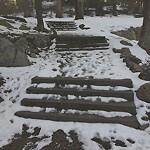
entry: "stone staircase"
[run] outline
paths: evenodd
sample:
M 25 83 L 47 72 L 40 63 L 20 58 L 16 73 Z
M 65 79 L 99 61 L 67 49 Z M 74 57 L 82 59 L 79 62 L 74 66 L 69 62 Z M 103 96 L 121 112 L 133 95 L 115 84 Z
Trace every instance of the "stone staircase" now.
M 98 123 L 103 123 L 120 124 L 138 129 L 139 129 L 139 124 L 136 117 L 136 108 L 134 102 L 134 94 L 131 88 L 133 87 L 131 79 L 98 79 L 82 78 L 60 77 L 51 78 L 49 77 L 35 77 L 31 79 L 33 85 L 26 90 L 27 94 L 33 94 L 29 96 L 35 97 L 35 95 L 40 94 L 53 94 L 61 96 L 59 99 L 54 97 L 38 99 L 39 98 L 25 98 L 21 101 L 21 105 L 27 107 L 33 107 L 32 111 L 28 111 L 24 110 L 16 112 L 15 115 L 19 117 L 34 119 L 49 120 L 55 121 L 70 122 Z M 112 97 L 113 99 L 120 98 L 124 99 L 124 101 L 113 101 L 105 102 L 100 100 L 93 101 L 85 99 L 91 96 L 105 97 L 107 98 Z M 122 113 L 123 112 L 129 115 L 119 116 L 109 116 L 102 115 L 96 112 L 100 112 L 104 111 L 111 114 L 113 112 L 118 112 Z M 124 90 L 115 90 L 111 89 L 103 90 L 97 89 L 99 87 L 103 88 L 104 86 L 114 87 L 121 87 L 126 89 Z M 40 111 L 38 112 L 33 109 L 36 107 L 44 108 L 44 111 Z M 77 97 L 73 99 L 69 99 L 69 95 L 73 95 Z M 45 84 L 50 85 L 47 87 L 38 87 Z M 48 111 L 49 108 L 55 108 L 55 111 Z M 77 85 L 77 87 L 71 87 Z M 98 87 L 96 89 L 92 87 Z
M 46 21 L 47 24 L 49 28 L 59 31 L 74 31 L 78 29 L 78 28 L 75 22 L 73 21 Z
M 54 50 L 59 51 L 84 51 L 101 50 L 105 50 L 109 48 L 109 44 L 106 39 L 105 36 L 87 36 L 75 35 L 71 35 L 63 34 L 65 35 L 61 34 L 63 35 L 58 35 L 56 39 L 56 49 Z

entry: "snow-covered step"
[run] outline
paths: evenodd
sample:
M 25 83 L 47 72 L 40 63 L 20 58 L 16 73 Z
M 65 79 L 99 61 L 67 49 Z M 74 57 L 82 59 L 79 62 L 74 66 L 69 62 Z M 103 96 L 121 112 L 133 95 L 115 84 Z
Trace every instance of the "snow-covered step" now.
M 96 47 L 94 48 L 99 47 L 106 47 L 110 45 L 107 43 L 94 43 L 80 44 L 76 44 L 75 42 L 74 46 L 71 42 L 71 44 L 58 44 L 57 43 L 56 48 L 74 48 L 75 47 L 79 48 L 90 47 L 94 47 L 92 48 Z
M 95 96 L 110 97 L 123 98 L 127 100 L 132 101 L 134 100 L 134 94 L 132 90 L 122 90 L 118 91 L 112 90 L 101 90 L 87 89 L 83 89 L 81 90 L 73 88 L 47 88 L 37 87 L 31 86 L 33 87 L 30 87 L 26 90 L 27 94 L 57 94 L 63 96 L 73 95 L 76 96 L 81 96 L 85 97 L 90 96 Z
M 52 27 L 50 28 L 58 31 L 74 31 L 78 29 L 75 27 Z
M 105 50 L 109 48 L 109 44 L 106 39 L 105 36 L 87 36 L 75 35 L 61 34 L 63 35 L 58 35 L 56 38 L 56 49 L 54 50 L 59 51 L 84 51 L 101 50 Z
M 88 51 L 101 50 L 106 50 L 110 48 L 108 47 L 85 47 L 81 48 L 56 48 L 55 51 Z
M 62 20 L 58 21 L 54 21 L 50 20 L 52 21 L 46 21 L 46 23 L 52 25 L 50 24 L 54 25 L 52 24 L 57 25 L 57 24 L 60 25 L 67 25 L 65 24 L 69 25 L 67 24 L 72 25 L 76 24 L 75 23 L 74 21 L 60 21 Z
M 46 21 L 47 24 L 49 28 L 54 29 L 60 31 L 58 30 L 62 31 L 60 30 L 65 31 L 72 31 L 72 30 L 75 31 L 73 30 L 77 30 L 78 27 L 77 26 L 75 22 L 73 21 Z
M 33 78 L 32 78 L 31 82 L 33 83 L 31 84 L 38 83 L 36 84 L 45 83 L 55 83 L 57 85 L 62 85 L 69 84 L 78 85 L 85 86 L 83 85 L 91 86 L 89 85 L 100 86 L 113 86 L 111 87 L 117 86 L 121 86 L 131 88 L 133 88 L 133 84 L 131 79 L 112 79 L 108 78 L 100 79 L 94 79 L 80 78 L 64 77 L 53 77 L 55 78 L 47 77 L 35 77 Z
M 83 115 L 76 113 L 68 113 L 50 112 L 36 112 L 24 111 L 20 111 L 15 113 L 16 116 L 25 118 L 34 119 L 46 120 L 67 122 L 75 122 L 92 123 L 103 123 L 120 124 L 125 125 L 131 127 L 138 129 L 139 129 L 140 126 L 138 122 L 136 117 L 135 116 L 115 117 L 105 117 L 97 115 L 87 114 L 81 114 Z
M 106 36 L 86 36 L 76 35 L 62 34 L 63 35 L 58 35 L 56 39 L 56 43 L 66 43 L 70 44 L 68 43 L 74 44 L 78 44 L 76 43 L 80 44 L 99 43 L 107 43 L 107 41 L 105 37 Z
M 85 111 L 92 110 L 98 110 L 110 112 L 112 111 L 121 112 L 127 112 L 133 115 L 137 114 L 136 113 L 136 108 L 134 102 L 129 101 L 125 102 L 111 102 L 107 103 L 98 101 L 94 102 L 85 100 L 65 100 L 49 99 L 51 100 L 43 99 L 28 99 L 26 98 L 22 100 L 21 103 L 22 106 L 38 107 L 45 108 L 54 108 L 58 110 L 67 109 L 72 109 Z

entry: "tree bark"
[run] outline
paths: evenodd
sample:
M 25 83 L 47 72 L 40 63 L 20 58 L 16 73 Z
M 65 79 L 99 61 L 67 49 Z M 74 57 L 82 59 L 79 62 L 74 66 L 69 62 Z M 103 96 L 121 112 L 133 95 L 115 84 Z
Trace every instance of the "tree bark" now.
M 84 19 L 84 0 L 75 0 L 75 14 L 76 12 L 75 20 L 82 19 Z
M 142 29 L 139 41 L 139 46 L 146 50 L 147 53 L 150 54 L 150 0 L 144 0 L 144 10 L 145 8 L 144 13 L 144 17 Z
M 96 16 L 100 16 L 100 0 L 97 0 L 96 3 Z
M 35 0 L 35 6 L 37 21 L 37 26 L 39 30 L 44 30 L 44 26 L 42 14 L 42 0 Z
M 112 0 L 113 9 L 112 12 L 113 17 L 114 16 L 118 16 L 117 12 L 117 8 L 116 4 L 117 6 L 117 1 L 116 0 Z
M 62 18 L 62 0 L 56 0 L 56 18 Z

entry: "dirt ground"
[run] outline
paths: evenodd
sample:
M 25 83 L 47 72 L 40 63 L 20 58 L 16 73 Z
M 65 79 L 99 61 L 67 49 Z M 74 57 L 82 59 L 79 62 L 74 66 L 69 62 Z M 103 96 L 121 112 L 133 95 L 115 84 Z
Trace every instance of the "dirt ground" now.
M 37 127 L 35 128 L 33 133 L 31 133 L 27 131 L 29 128 L 28 126 L 24 124 L 22 127 L 22 134 L 16 134 L 12 140 L 12 142 L 10 144 L 3 146 L 0 150 L 31 150 L 36 149 L 37 145 L 37 141 L 38 142 L 44 139 L 49 138 L 49 136 L 44 136 L 40 138 L 38 136 L 40 132 L 41 129 Z M 79 142 L 77 134 L 73 131 L 70 131 L 69 134 L 69 138 L 70 138 L 72 142 L 69 142 L 68 138 L 67 140 L 67 135 L 64 131 L 60 130 L 57 130 L 57 131 L 53 133 L 52 138 L 52 142 L 50 142 L 50 144 L 43 147 L 41 150 L 83 150 L 82 145 L 84 144 L 81 142 Z
M 39 138 L 39 136 L 38 136 L 41 130 L 41 128 L 35 127 L 33 132 L 32 133 L 28 132 L 29 127 L 25 124 L 23 124 L 22 129 L 22 133 L 20 134 L 15 134 L 14 137 L 8 145 L 3 146 L 0 150 L 38 150 L 37 147 L 37 143 L 45 139 L 45 140 L 49 138 L 51 136 L 44 136 Z M 41 150 L 84 150 L 83 146 L 84 144 L 84 143 L 79 141 L 78 136 L 76 132 L 72 130 L 67 134 L 62 130 L 58 130 L 52 134 L 52 141 L 47 145 L 46 145 L 40 149 Z M 94 137 L 91 139 L 94 143 L 95 141 L 100 148 L 100 149 L 111 150 L 113 144 L 115 145 L 123 148 L 127 147 L 125 143 L 122 141 L 113 137 L 111 137 L 111 139 L 106 138 L 102 138 Z M 134 144 L 135 142 L 131 139 L 126 139 L 129 143 Z

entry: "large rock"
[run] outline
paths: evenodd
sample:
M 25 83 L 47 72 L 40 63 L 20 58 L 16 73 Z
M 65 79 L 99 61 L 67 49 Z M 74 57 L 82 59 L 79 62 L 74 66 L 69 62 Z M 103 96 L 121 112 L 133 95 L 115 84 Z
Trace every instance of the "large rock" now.
M 31 65 L 31 64 L 28 59 L 27 57 L 27 53 L 26 52 L 29 47 L 27 41 L 22 38 L 23 39 L 19 39 L 15 44 L 16 52 L 16 56 L 14 57 L 16 57 L 14 61 L 13 66 L 18 67 L 24 66 L 28 66 Z
M 14 62 L 16 53 L 16 49 L 13 43 L 12 43 L 8 40 L 4 38 L 0 38 L 0 67 L 8 67 L 12 66 L 13 62 Z
M 124 40 L 121 40 L 120 43 L 126 46 L 134 46 L 132 44 Z
M 143 85 L 137 90 L 136 94 L 139 99 L 146 102 L 150 103 L 150 83 L 147 83 Z
M 112 33 L 122 37 L 124 37 L 130 40 L 139 40 L 140 33 L 141 31 L 141 27 L 134 28 L 132 27 L 126 30 L 124 30 L 113 32 Z
M 8 39 L 0 37 L 0 67 L 16 67 L 29 66 L 30 64 L 30 63 L 25 52 L 25 48 L 24 45 L 21 45 L 19 48 L 19 43 L 17 44 L 16 45 L 9 41 Z
M 150 69 L 148 67 L 146 68 L 143 67 L 141 73 L 139 74 L 139 78 L 143 80 L 150 81 Z
M 40 48 L 44 48 L 48 46 L 50 42 L 49 36 L 47 35 L 37 34 L 33 34 L 31 35 L 30 35 L 26 37 L 28 42 L 31 43 L 34 48 L 38 48 L 36 47 Z

